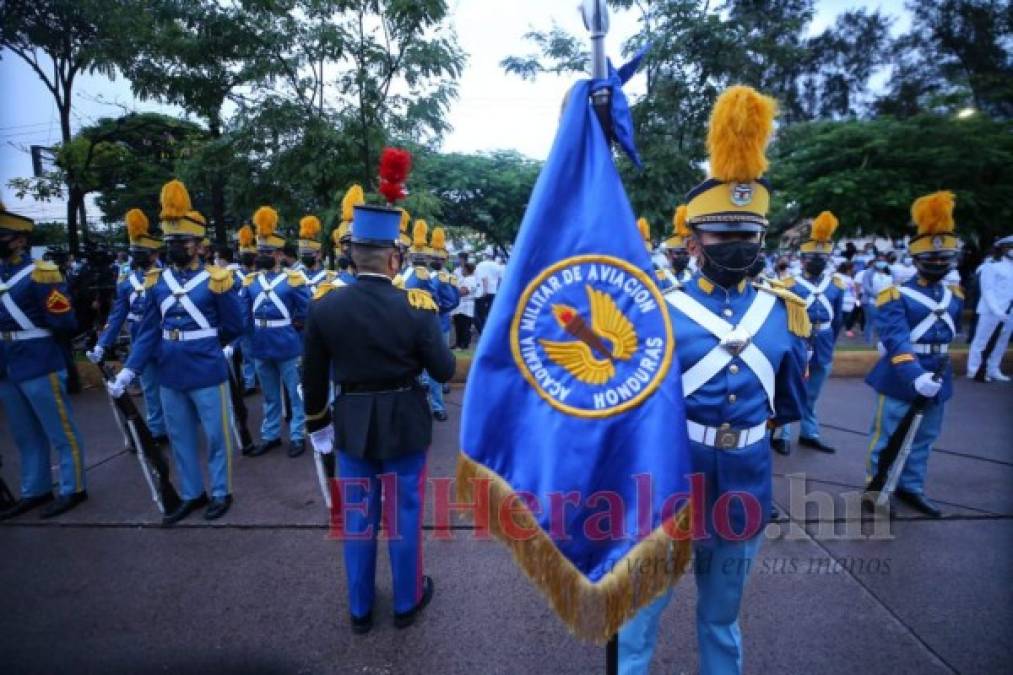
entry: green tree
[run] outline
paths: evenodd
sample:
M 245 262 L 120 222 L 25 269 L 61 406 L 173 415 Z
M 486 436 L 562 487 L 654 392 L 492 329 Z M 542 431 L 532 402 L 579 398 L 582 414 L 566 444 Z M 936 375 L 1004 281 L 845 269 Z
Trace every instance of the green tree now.
M 79 74 L 86 73 L 103 73 L 111 78 L 114 74 L 113 57 L 116 51 L 118 37 L 123 34 L 123 2 L 119 0 L 11 0 L 0 3 L 0 45 L 27 63 L 40 79 L 53 97 L 59 114 L 62 145 L 68 146 L 72 140 L 71 119 L 74 85 Z M 84 195 L 78 187 L 85 180 L 75 178 L 72 172 L 64 172 L 67 179 L 67 231 L 70 250 L 75 253 L 79 251 L 78 214 L 83 213 Z M 87 224 L 81 221 L 83 233 L 87 239 Z
M 956 218 L 960 236 L 977 248 L 1006 232 L 1013 217 L 1013 184 L 1009 181 L 1007 168 L 1013 160 L 1013 124 L 979 116 L 964 120 L 932 115 L 922 115 L 902 120 L 886 117 L 868 121 L 824 121 L 794 125 L 781 132 L 772 148 L 770 178 L 775 188 L 772 230 L 775 234 L 805 217 L 810 217 L 827 208 L 839 216 L 842 235 L 869 234 L 896 236 L 911 234 L 909 209 L 914 198 L 941 189 L 953 190 L 957 196 Z

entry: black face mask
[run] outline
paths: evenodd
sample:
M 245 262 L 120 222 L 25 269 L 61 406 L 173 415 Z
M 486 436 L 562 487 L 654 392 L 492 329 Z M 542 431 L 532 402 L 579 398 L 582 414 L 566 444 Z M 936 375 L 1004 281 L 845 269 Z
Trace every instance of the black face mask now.
M 132 254 L 131 261 L 131 269 L 147 269 L 151 264 L 150 254 L 146 251 L 137 251 Z
M 14 252 L 10 242 L 6 240 L 0 240 L 0 260 L 4 260 L 11 257 Z
M 763 257 L 758 256 L 756 260 L 746 273 L 746 276 L 751 277 L 755 277 L 761 274 L 764 270 L 766 266 Z
M 273 256 L 269 255 L 257 255 L 255 261 L 255 265 L 258 270 L 269 270 L 275 268 L 275 260 Z
M 751 269 L 757 260 L 760 249 L 760 243 L 737 240 L 703 246 L 704 260 L 702 271 L 710 279 L 722 287 L 727 288 L 733 286 L 743 279 Z
M 173 265 L 181 268 L 190 265 L 195 255 L 188 251 L 184 242 L 170 242 L 168 245 L 168 256 L 169 262 Z
M 301 262 L 307 267 L 313 267 L 316 263 L 317 260 L 315 255 L 307 255 L 300 258 Z
M 827 260 L 824 258 L 809 258 L 805 264 L 805 270 L 807 274 L 813 277 L 817 277 L 822 275 L 827 265 Z
M 685 254 L 679 254 L 677 255 L 673 255 L 671 259 L 671 263 L 673 270 L 676 274 L 680 274 L 687 268 L 689 261 L 689 256 Z
M 240 261 L 241 265 L 247 268 L 251 268 L 255 264 L 256 258 L 256 254 L 252 253 L 243 253 L 240 257 Z
M 944 262 L 938 261 L 920 261 L 916 260 L 915 265 L 921 276 L 931 283 L 935 283 L 943 279 L 950 271 L 952 266 L 949 261 Z
M 351 265 L 351 261 L 350 257 L 344 254 L 340 254 L 337 259 L 337 265 L 340 270 L 347 270 Z
M 443 262 L 438 261 L 430 263 L 430 266 L 432 270 L 437 271 L 441 270 L 443 266 Z

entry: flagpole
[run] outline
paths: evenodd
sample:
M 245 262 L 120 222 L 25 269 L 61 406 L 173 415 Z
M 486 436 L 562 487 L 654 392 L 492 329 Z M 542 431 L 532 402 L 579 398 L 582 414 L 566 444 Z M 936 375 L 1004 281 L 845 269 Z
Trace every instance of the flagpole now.
M 590 32 L 592 77 L 595 80 L 603 80 L 608 77 L 608 73 L 604 41 L 609 28 L 608 10 L 605 0 L 583 0 L 580 8 L 585 27 Z M 609 89 L 603 88 L 591 93 L 592 105 L 607 140 L 612 141 L 611 96 Z M 606 647 L 606 658 L 605 671 L 606 675 L 619 675 L 619 656 L 618 633 L 611 635 Z

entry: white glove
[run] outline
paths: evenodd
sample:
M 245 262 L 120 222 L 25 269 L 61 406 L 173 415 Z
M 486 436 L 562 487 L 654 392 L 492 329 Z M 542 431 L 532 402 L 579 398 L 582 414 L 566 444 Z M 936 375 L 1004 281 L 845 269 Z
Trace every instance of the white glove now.
M 933 373 L 922 373 L 914 382 L 914 387 L 918 394 L 930 398 L 936 396 L 942 387 L 942 383 L 935 380 Z
M 102 361 L 104 354 L 104 348 L 98 345 L 96 345 L 93 349 L 85 352 L 85 354 L 89 361 L 94 364 L 98 364 Z
M 234 352 L 234 347 L 231 345 L 227 345 L 223 347 L 222 352 L 226 360 L 231 360 L 233 356 Z
M 304 399 L 303 386 L 301 382 L 297 384 L 297 393 L 301 401 L 302 401 L 306 400 Z
M 115 398 L 119 398 L 124 394 L 127 387 L 133 380 L 136 376 L 135 372 L 128 368 L 123 368 L 117 375 L 113 381 L 106 383 L 107 391 Z
M 310 441 L 315 451 L 321 454 L 329 454 L 333 452 L 334 438 L 334 430 L 332 425 L 328 424 L 327 426 L 315 432 L 309 434 Z
M 887 349 L 880 340 L 876 344 L 876 348 L 878 353 L 881 358 L 887 355 Z

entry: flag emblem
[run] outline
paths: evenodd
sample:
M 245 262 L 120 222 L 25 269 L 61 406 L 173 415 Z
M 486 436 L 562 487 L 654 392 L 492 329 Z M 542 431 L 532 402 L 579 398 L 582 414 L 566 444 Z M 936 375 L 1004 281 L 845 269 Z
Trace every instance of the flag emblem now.
M 584 255 L 564 259 L 547 268 L 531 280 L 520 297 L 513 318 L 510 336 L 514 359 L 523 376 L 542 398 L 558 410 L 578 417 L 599 418 L 617 414 L 639 405 L 653 393 L 669 369 L 674 345 L 670 323 L 661 293 L 647 274 L 627 261 L 607 255 Z

